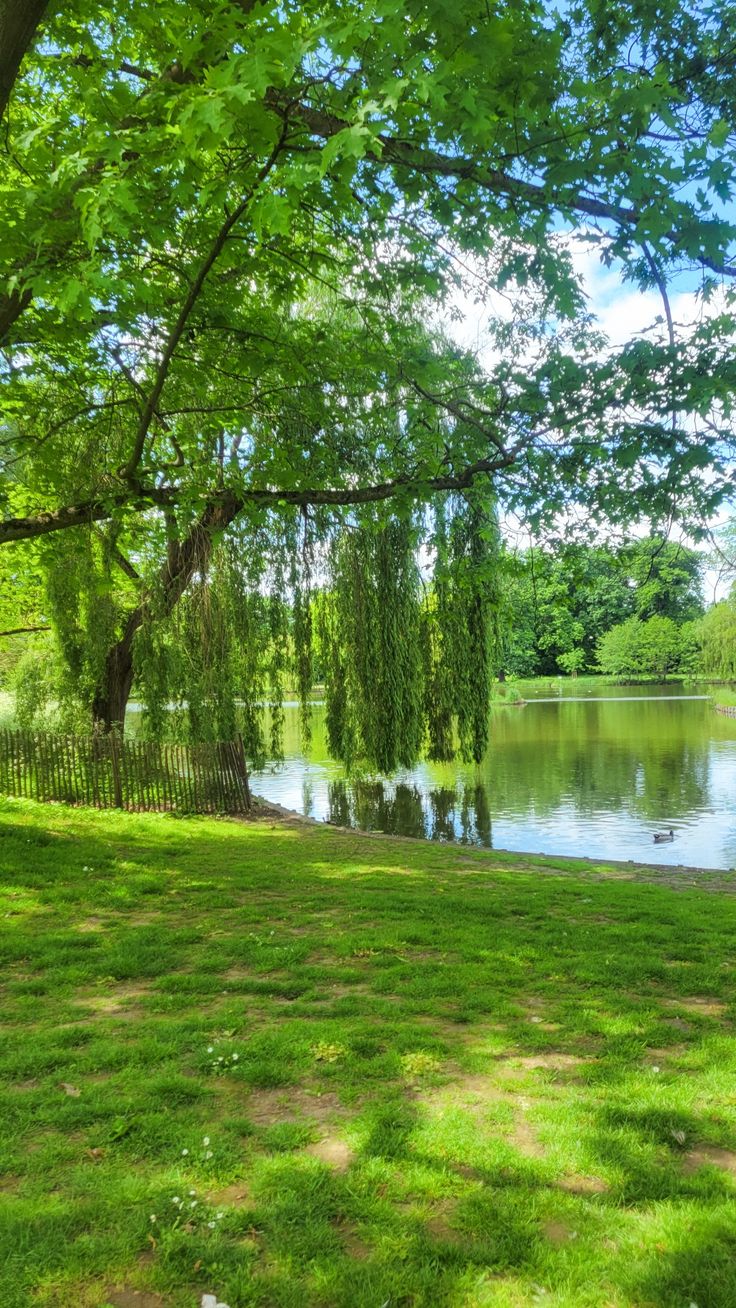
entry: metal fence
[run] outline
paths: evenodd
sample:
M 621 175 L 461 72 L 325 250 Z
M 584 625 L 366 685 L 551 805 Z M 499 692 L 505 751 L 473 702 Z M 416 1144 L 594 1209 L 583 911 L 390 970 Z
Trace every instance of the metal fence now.
M 84 737 L 48 733 L 1 730 L 0 735 L 0 792 L 33 799 L 138 811 L 164 811 L 237 814 L 251 810 L 247 765 L 241 740 L 190 745 L 161 744 L 103 734 Z

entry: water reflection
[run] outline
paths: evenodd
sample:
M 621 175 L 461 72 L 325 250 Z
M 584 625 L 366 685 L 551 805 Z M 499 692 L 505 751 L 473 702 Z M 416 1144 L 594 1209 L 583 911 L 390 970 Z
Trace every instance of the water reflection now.
M 487 791 L 481 786 L 441 787 L 423 791 L 415 784 L 374 781 L 357 781 L 349 785 L 342 780 L 328 783 L 328 821 L 341 826 L 355 826 L 365 830 L 425 838 L 436 841 L 450 841 L 492 847 L 491 818 Z
M 709 702 L 663 694 L 641 693 L 612 698 L 608 687 L 606 698 L 567 699 L 494 709 L 489 752 L 479 767 L 423 763 L 393 778 L 350 780 L 326 752 L 323 706 L 315 706 L 310 754 L 303 755 L 296 710 L 286 710 L 285 764 L 254 779 L 254 790 L 285 806 L 342 825 L 502 849 L 640 860 L 723 868 L 736 867 L 736 720 L 717 715 Z M 673 827 L 677 836 L 671 845 L 653 847 L 652 831 Z

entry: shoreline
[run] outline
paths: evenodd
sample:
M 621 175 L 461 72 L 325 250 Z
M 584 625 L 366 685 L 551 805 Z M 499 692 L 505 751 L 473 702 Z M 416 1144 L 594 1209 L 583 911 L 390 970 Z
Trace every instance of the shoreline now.
M 275 818 L 292 823 L 328 829 L 340 834 L 425 845 L 435 848 L 443 848 L 467 855 L 486 857 L 498 857 L 504 861 L 518 859 L 529 865 L 526 870 L 552 871 L 555 865 L 560 864 L 560 872 L 575 871 L 581 863 L 592 870 L 603 872 L 609 868 L 628 876 L 619 879 L 646 879 L 635 874 L 649 872 L 670 875 L 678 885 L 683 877 L 726 878 L 736 892 L 736 869 L 723 869 L 682 864 L 661 864 L 644 860 L 627 860 L 603 859 L 585 855 L 576 856 L 461 844 L 453 841 L 431 841 L 425 837 L 390 833 L 356 827 L 347 827 L 313 818 L 254 794 L 253 801 L 262 811 L 253 815 L 257 818 Z M 540 861 L 539 869 L 534 868 L 535 859 Z M 235 821 L 253 820 L 236 818 Z

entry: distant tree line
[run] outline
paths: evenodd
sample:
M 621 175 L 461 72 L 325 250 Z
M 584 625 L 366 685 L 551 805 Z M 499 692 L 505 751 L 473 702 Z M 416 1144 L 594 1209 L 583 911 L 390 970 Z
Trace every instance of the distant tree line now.
M 555 549 L 534 547 L 522 552 L 505 554 L 502 596 L 500 667 L 502 674 L 521 677 L 601 670 L 617 675 L 662 675 L 680 669 L 684 658 L 692 664 L 699 648 L 694 627 L 705 615 L 703 588 L 704 554 L 682 544 L 653 536 L 631 544 L 589 546 L 574 544 Z

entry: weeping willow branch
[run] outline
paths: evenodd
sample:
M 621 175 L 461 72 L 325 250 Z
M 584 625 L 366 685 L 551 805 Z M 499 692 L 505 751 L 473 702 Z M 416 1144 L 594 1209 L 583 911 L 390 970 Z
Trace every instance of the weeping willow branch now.
M 220 510 L 232 520 L 249 505 L 269 507 L 351 506 L 383 502 L 399 495 L 420 499 L 435 491 L 461 491 L 470 489 L 479 477 L 492 475 L 513 465 L 528 441 L 520 441 L 496 458 L 477 460 L 456 473 L 424 478 L 404 477 L 373 485 L 350 488 L 268 489 L 224 490 L 203 494 L 203 512 Z M 41 536 L 110 519 L 125 511 L 145 512 L 150 509 L 164 509 L 174 507 L 185 498 L 191 501 L 191 492 L 182 487 L 172 486 L 130 490 L 29 516 L 6 519 L 0 523 L 0 545 Z

